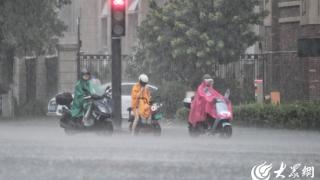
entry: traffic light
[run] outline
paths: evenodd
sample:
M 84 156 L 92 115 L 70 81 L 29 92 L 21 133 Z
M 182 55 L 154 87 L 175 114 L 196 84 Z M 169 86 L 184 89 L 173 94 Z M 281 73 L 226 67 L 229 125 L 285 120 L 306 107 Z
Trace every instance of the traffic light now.
M 112 17 L 111 15 L 112 21 L 112 37 L 120 37 L 125 35 L 125 27 L 126 9 L 126 5 L 125 0 L 113 0 L 111 1 L 111 5 Z

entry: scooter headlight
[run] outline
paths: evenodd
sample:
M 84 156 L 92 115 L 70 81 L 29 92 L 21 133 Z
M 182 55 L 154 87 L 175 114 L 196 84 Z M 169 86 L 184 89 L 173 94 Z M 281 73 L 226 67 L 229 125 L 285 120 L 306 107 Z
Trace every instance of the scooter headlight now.
M 159 108 L 155 105 L 152 105 L 151 107 L 151 111 L 154 112 Z
M 229 112 L 225 112 L 227 111 L 219 113 L 221 116 L 226 117 L 230 117 L 231 115 L 231 113 Z

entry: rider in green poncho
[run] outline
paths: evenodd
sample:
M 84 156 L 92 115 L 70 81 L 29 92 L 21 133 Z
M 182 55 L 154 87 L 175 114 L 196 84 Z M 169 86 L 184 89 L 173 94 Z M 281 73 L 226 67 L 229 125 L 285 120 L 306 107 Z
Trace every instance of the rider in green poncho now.
M 83 69 L 81 72 L 81 78 L 76 84 L 75 88 L 74 97 L 71 109 L 72 120 L 73 119 L 75 120 L 83 117 L 85 113 L 89 106 L 84 99 L 85 96 L 87 96 L 95 94 L 95 91 L 90 82 L 91 76 L 90 72 L 86 69 Z

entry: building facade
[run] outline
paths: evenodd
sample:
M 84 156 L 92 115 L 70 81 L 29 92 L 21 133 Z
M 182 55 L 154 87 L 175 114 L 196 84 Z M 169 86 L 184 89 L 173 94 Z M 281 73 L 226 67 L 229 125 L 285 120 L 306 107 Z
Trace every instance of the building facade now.
M 288 94 L 290 90 L 288 89 L 296 88 L 294 89 L 302 88 L 300 92 L 295 92 L 296 96 L 305 97 L 310 100 L 315 99 L 320 99 L 320 52 L 317 54 L 301 55 L 301 50 L 306 49 L 315 48 L 315 46 L 320 46 L 320 43 L 318 44 L 301 44 L 301 40 L 305 39 L 312 42 L 320 38 L 320 0 L 263 0 L 262 5 L 263 9 L 268 11 L 269 15 L 264 20 L 264 24 L 260 29 L 260 34 L 263 39 L 262 42 L 263 52 L 270 55 L 273 68 L 273 77 L 266 81 L 273 84 L 272 89 L 283 91 L 282 94 Z M 282 74 L 287 69 L 292 69 L 292 73 Z M 287 85 L 289 81 L 295 81 L 291 85 Z M 288 86 L 287 88 L 283 88 L 284 84 Z
M 59 41 L 59 62 L 57 71 L 58 77 L 58 91 L 72 91 L 77 78 L 77 50 L 78 38 L 81 42 L 81 46 L 80 50 L 81 54 L 90 55 L 111 55 L 111 4 L 110 6 L 111 0 L 73 0 L 71 4 L 66 6 L 59 11 L 59 18 L 64 21 L 68 28 L 63 37 Z M 138 44 L 137 28 L 147 14 L 149 6 L 149 0 L 126 0 L 126 35 L 122 39 L 122 55 L 128 57 L 132 56 L 134 53 L 134 47 Z M 106 71 L 98 73 L 105 80 L 110 80 L 111 73 L 110 68 L 111 63 L 105 61 L 107 67 L 99 67 L 98 69 L 103 69 Z M 133 78 L 126 75 L 127 59 L 123 59 L 122 64 L 122 81 L 129 81 Z M 158 0 L 160 3 L 166 0 Z
M 59 13 L 60 19 L 62 19 L 68 27 L 63 38 L 61 38 L 61 42 L 71 42 L 76 41 L 78 32 L 78 23 L 80 23 L 80 38 L 82 42 L 81 52 L 88 54 L 111 54 L 111 21 L 110 0 L 73 0 L 71 4 L 63 8 Z M 127 10 L 126 12 L 127 16 L 126 21 L 126 36 L 122 38 L 123 54 L 133 54 L 133 48 L 137 43 L 137 29 L 138 25 L 142 22 L 145 16 L 148 11 L 148 0 L 127 0 Z M 159 0 L 160 3 L 164 0 Z

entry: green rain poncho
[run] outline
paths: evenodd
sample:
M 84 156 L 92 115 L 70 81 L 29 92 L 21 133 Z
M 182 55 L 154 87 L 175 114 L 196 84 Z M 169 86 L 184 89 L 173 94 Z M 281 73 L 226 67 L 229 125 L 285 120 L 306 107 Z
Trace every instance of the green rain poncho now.
M 74 97 L 71 109 L 71 114 L 73 118 L 78 118 L 84 116 L 84 114 L 86 111 L 88 107 L 88 102 L 87 104 L 83 97 L 90 95 L 95 94 L 95 90 L 93 86 L 90 81 L 82 80 L 81 78 L 76 84 L 75 88 Z

